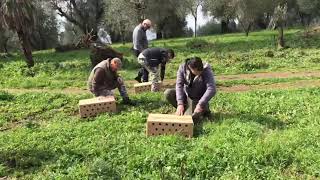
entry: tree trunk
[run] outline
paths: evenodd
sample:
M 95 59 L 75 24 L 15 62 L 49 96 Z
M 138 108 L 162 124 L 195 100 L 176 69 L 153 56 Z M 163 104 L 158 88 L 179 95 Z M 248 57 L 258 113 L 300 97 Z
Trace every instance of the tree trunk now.
M 228 23 L 229 25 L 229 19 L 225 19 L 227 20 L 222 20 L 221 23 L 221 33 L 224 34 L 229 32 Z
M 22 31 L 18 32 L 18 36 L 24 53 L 26 60 L 27 65 L 29 68 L 34 66 L 34 63 L 32 55 L 32 51 L 31 44 L 29 38 L 29 36 L 25 35 Z
M 9 54 L 8 49 L 7 45 L 8 46 L 7 42 L 8 43 L 9 38 L 6 38 L 3 43 L 2 45 L 4 50 L 6 54 Z
M 284 48 L 285 46 L 284 36 L 283 23 L 279 23 L 277 29 L 278 27 L 278 34 L 279 32 L 278 37 L 278 49 Z
M 197 35 L 197 17 L 196 16 L 194 17 L 195 21 L 195 28 L 194 26 L 195 29 L 194 36 L 196 39 Z
M 251 27 L 251 23 L 248 23 L 250 24 L 246 27 L 248 28 L 245 28 L 245 33 L 248 38 Z
M 121 38 L 122 36 L 121 40 L 122 38 L 122 44 L 125 45 L 125 32 L 123 30 L 121 33 Z

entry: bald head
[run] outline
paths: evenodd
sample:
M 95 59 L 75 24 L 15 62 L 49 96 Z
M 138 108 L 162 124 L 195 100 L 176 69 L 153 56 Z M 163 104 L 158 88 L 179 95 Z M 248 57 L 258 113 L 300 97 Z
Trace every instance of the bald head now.
M 121 69 L 122 65 L 122 61 L 118 58 L 113 58 L 110 63 L 111 69 L 111 70 L 115 72 Z
M 149 19 L 145 19 L 142 23 L 143 28 L 146 30 L 151 28 L 152 24 L 152 23 Z

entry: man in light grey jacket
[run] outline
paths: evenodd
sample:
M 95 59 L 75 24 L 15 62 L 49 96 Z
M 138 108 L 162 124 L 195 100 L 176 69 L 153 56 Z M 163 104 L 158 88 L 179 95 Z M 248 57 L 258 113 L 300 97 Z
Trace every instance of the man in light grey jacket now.
M 180 65 L 179 69 L 177 73 L 176 88 L 174 89 L 167 89 L 165 92 L 165 96 L 168 101 L 172 105 L 177 108 L 176 114 L 181 116 L 182 115 L 192 115 L 195 122 L 196 123 L 200 121 L 201 117 L 206 116 L 210 116 L 209 102 L 216 93 L 216 86 L 213 73 L 211 68 L 209 64 L 203 64 L 201 59 L 198 57 L 194 57 L 186 60 L 184 64 Z
M 149 19 L 145 19 L 142 23 L 136 26 L 133 32 L 133 51 L 135 56 L 138 57 L 139 55 L 143 50 L 148 48 L 148 42 L 146 34 L 146 31 L 150 28 L 152 24 L 150 20 Z M 138 75 L 135 79 L 139 82 L 141 82 L 141 77 L 143 80 L 143 82 L 148 82 L 148 72 L 146 69 L 142 68 L 141 68 L 138 73 Z

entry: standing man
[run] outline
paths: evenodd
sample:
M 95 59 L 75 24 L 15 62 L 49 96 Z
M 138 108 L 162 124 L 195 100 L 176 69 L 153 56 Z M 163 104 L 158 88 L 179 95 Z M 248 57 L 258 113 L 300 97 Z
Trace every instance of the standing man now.
M 174 51 L 172 49 L 156 48 L 150 48 L 143 50 L 138 57 L 138 63 L 143 67 L 150 73 L 151 73 L 151 80 L 152 82 L 151 91 L 155 92 L 160 90 L 159 84 L 158 84 L 160 80 L 160 68 L 165 67 L 166 63 L 167 63 L 172 59 L 175 57 Z
M 166 100 L 172 105 L 177 108 L 176 115 L 192 115 L 194 122 L 198 123 L 203 116 L 207 116 L 209 117 L 211 113 L 209 107 L 209 102 L 212 97 L 216 95 L 216 86 L 214 76 L 211 68 L 209 64 L 207 63 L 203 65 L 202 60 L 198 57 L 194 57 L 186 60 L 184 64 L 180 65 L 179 69 L 177 73 L 176 88 L 174 89 L 168 89 L 164 92 Z
M 117 71 L 121 69 L 122 63 L 120 59 L 118 58 L 112 58 L 114 59 L 110 59 L 104 60 L 95 66 L 91 72 L 88 81 L 89 90 L 97 97 L 100 96 L 113 96 L 113 90 L 117 87 L 123 99 L 123 103 L 125 104 L 134 105 L 134 103 L 129 99 L 125 85 L 123 79 L 118 75 Z
M 134 54 L 137 58 L 139 55 L 143 50 L 148 48 L 148 42 L 146 34 L 146 31 L 150 28 L 152 24 L 150 20 L 149 19 L 145 19 L 142 23 L 136 26 L 133 32 L 133 48 Z M 141 68 L 138 73 L 138 76 L 134 79 L 138 81 L 138 82 L 142 82 L 141 79 L 142 77 L 143 81 L 144 82 L 148 82 L 148 72 L 146 69 L 142 68 Z

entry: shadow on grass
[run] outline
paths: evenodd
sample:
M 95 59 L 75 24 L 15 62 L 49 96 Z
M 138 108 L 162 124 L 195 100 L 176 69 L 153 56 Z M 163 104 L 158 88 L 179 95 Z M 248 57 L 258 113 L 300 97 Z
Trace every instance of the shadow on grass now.
M 15 176 L 17 172 L 23 173 L 24 175 L 33 174 L 38 171 L 41 171 L 42 168 L 55 162 L 60 158 L 58 157 L 67 156 L 71 158 L 67 161 L 71 161 L 71 162 L 60 165 L 58 168 L 63 171 L 73 164 L 72 161 L 82 161 L 86 160 L 86 155 L 75 151 L 69 150 L 64 151 L 60 153 L 58 153 L 48 149 L 49 150 L 35 148 L 17 149 L 16 148 L 9 150 L 0 152 L 0 161 L 2 166 L 5 167 L 5 172 L 2 172 L 2 175 L 7 176 Z M 119 180 L 120 175 L 117 170 L 112 167 L 105 161 L 95 161 L 90 167 L 90 171 L 89 176 L 95 179 L 103 177 L 106 178 L 111 176 Z
M 0 160 L 6 168 L 7 170 L 6 175 L 11 175 L 18 171 L 20 171 L 27 174 L 36 171 L 37 169 L 41 169 L 41 167 L 46 165 L 47 162 L 55 160 L 55 156 L 53 152 L 49 150 L 39 149 L 34 148 L 30 149 L 22 149 L 20 150 L 15 148 L 8 151 L 1 151 L 0 156 Z
M 247 114 L 241 114 L 235 113 L 237 114 L 231 113 L 226 113 L 218 112 L 214 114 L 214 121 L 218 123 L 224 120 L 229 119 L 237 119 L 241 122 L 255 122 L 260 124 L 264 126 L 269 129 L 284 129 L 286 125 L 287 124 L 273 117 L 264 115 L 251 114 L 245 113 Z

